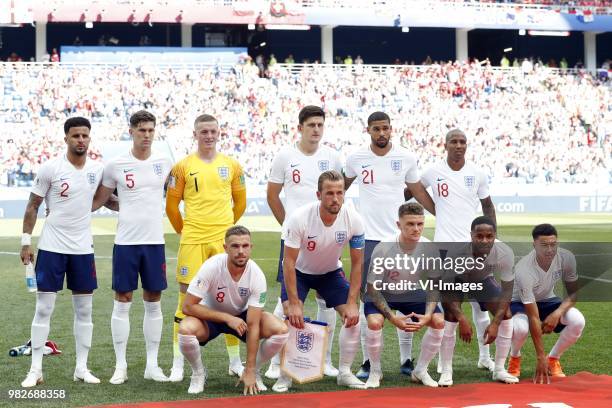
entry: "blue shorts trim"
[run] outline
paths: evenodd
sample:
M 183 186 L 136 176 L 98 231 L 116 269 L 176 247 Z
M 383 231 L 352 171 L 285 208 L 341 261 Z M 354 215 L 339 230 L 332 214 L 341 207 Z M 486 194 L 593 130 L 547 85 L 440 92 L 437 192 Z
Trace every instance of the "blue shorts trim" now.
M 536 302 L 539 314 L 540 320 L 543 321 L 561 305 L 562 301 L 559 297 L 554 297 L 542 301 Z M 510 308 L 512 315 L 520 313 L 526 314 L 525 307 L 523 303 L 518 301 L 514 301 L 510 303 Z M 555 327 L 554 332 L 557 333 L 561 332 L 566 326 L 560 323 Z
M 64 274 L 66 277 L 67 289 L 80 292 L 89 292 L 97 289 L 97 281 L 94 254 L 85 254 L 81 255 L 56 253 L 39 249 L 37 255 L 35 268 L 38 290 L 44 292 L 57 292 L 63 290 L 64 280 Z
M 296 281 L 298 296 L 301 301 L 304 302 L 310 289 L 317 291 L 319 295 L 326 303 L 326 307 L 331 308 L 344 304 L 346 304 L 348 297 L 350 284 L 346 279 L 342 268 L 320 275 L 306 274 L 296 270 Z M 281 284 L 281 301 L 287 301 L 288 299 L 284 281 Z
M 200 346 L 205 346 L 209 342 L 217 337 L 221 334 L 229 334 L 234 336 L 241 340 L 242 342 L 246 342 L 247 332 L 242 337 L 234 330 L 225 323 L 219 323 L 215 322 L 203 321 L 208 327 L 209 331 L 209 336 L 207 340 L 199 342 Z M 247 318 L 247 311 L 243 311 L 240 315 L 236 316 L 246 322 Z
M 164 244 L 154 244 L 152 245 L 114 245 L 113 249 L 112 270 L 112 289 L 117 292 L 132 292 L 138 288 L 138 276 L 140 275 L 142 289 L 153 292 L 160 292 L 167 288 L 165 253 L 165 248 Z

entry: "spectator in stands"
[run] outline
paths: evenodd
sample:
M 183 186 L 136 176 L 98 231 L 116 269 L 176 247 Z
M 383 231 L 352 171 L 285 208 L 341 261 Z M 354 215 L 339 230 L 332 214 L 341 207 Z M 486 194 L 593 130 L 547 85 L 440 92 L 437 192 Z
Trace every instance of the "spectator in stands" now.
M 353 60 L 351 56 L 352 55 L 348 55 L 344 60 L 343 63 L 346 65 L 351 65 L 353 64 Z
M 7 59 L 7 62 L 22 62 L 22 58 L 15 52 L 12 52 Z
M 500 66 L 503 68 L 508 68 L 510 64 L 510 62 L 506 55 L 505 54 L 502 57 L 501 61 L 500 59 Z
M 290 54 L 285 58 L 284 63 L 287 64 L 294 64 L 295 62 L 294 58 L 292 54 Z
M 359 55 L 357 55 L 357 56 L 354 62 L 355 62 L 356 65 L 362 65 L 364 62 L 361 56 Z
M 60 60 L 60 56 L 56 48 L 53 48 L 50 57 L 50 62 L 59 62 Z

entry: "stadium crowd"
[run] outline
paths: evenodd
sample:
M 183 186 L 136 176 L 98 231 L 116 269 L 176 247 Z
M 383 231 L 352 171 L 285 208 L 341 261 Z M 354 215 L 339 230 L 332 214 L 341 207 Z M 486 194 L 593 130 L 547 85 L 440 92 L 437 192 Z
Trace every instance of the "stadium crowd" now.
M 192 150 L 192 121 L 202 111 L 219 117 L 222 131 L 220 150 L 228 153 L 242 163 L 250 183 L 266 183 L 272 159 L 278 148 L 295 140 L 297 111 L 306 104 L 321 104 L 328 114 L 325 142 L 346 156 L 367 141 L 365 118 L 373 110 L 383 110 L 391 116 L 395 136 L 406 147 L 417 154 L 421 169 L 443 158 L 443 137 L 450 128 L 462 128 L 469 137 L 468 158 L 480 164 L 496 183 L 609 183 L 612 166 L 612 111 L 610 82 L 601 80 L 587 73 L 561 74 L 535 65 L 530 73 L 522 69 L 494 69 L 487 64 L 476 61 L 469 64 L 448 63 L 425 66 L 396 66 L 376 70 L 366 65 L 343 67 L 312 66 L 301 68 L 275 64 L 262 79 L 257 66 L 249 62 L 232 67 L 91 66 L 0 64 L 0 124 L 0 175 L 1 185 L 28 185 L 41 163 L 60 153 L 64 147 L 60 126 L 69 116 L 82 115 L 93 121 L 91 155 L 101 159 L 102 144 L 109 141 L 127 140 L 128 116 L 139 109 L 148 109 L 159 118 L 158 136 L 170 145 L 177 160 Z

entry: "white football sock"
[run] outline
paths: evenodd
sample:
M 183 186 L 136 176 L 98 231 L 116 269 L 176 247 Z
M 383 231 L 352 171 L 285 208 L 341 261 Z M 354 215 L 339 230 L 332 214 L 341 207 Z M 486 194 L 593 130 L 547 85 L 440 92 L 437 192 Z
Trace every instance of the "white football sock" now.
M 262 365 L 269 361 L 272 357 L 279 354 L 279 352 L 286 342 L 288 338 L 289 334 L 285 333 L 281 334 L 274 335 L 262 341 L 259 347 L 256 360 L 256 368 L 258 372 Z
M 339 340 L 340 355 L 339 364 L 339 370 L 340 374 L 347 373 L 351 373 L 351 366 L 355 356 L 359 348 L 360 332 L 360 326 L 358 325 L 347 328 L 343 324 L 340 331 Z
M 335 309 L 327 307 L 324 299 L 321 299 L 315 296 L 316 302 L 318 307 L 316 320 L 327 323 L 328 335 L 328 340 L 326 354 L 326 363 L 331 365 L 331 357 L 336 323 L 337 313 Z
M 407 332 L 396 327 L 397 338 L 398 337 L 400 356 L 400 364 L 402 364 L 408 359 L 412 359 L 412 354 L 413 332 Z M 403 313 L 396 309 L 396 316 L 405 316 Z
M 527 338 L 529 334 L 529 326 L 528 317 L 522 313 L 518 313 L 512 317 L 513 332 L 512 336 L 511 349 L 511 357 L 521 357 L 521 349 Z
M 452 363 L 454 352 L 455 345 L 456 341 L 456 328 L 459 322 L 453 322 L 445 321 L 444 333 L 442 341 L 440 348 L 440 356 L 442 371 L 445 372 L 452 372 Z
M 158 352 L 161 339 L 163 324 L 163 318 L 160 301 L 154 302 L 143 301 L 144 305 L 143 332 L 146 346 L 147 357 L 146 362 L 146 367 L 158 367 Z
M 499 326 L 497 338 L 495 340 L 496 349 L 495 354 L 495 371 L 501 371 L 505 370 L 505 362 L 511 347 L 513 328 L 512 319 L 502 320 Z
M 559 359 L 566 350 L 577 341 L 580 337 L 585 326 L 585 319 L 582 313 L 577 309 L 572 307 L 561 317 L 560 322 L 566 326 L 561 332 L 557 341 L 553 347 L 549 355 L 550 357 Z
M 50 320 L 53 312 L 57 294 L 54 292 L 38 292 L 36 296 L 36 305 L 35 314 L 32 322 L 31 331 L 31 343 L 32 351 L 31 370 L 42 371 L 42 361 L 44 353 L 44 347 L 47 340 L 50 329 Z
M 472 314 L 473 320 L 476 330 L 479 349 L 479 358 L 490 357 L 490 349 L 489 345 L 485 345 L 483 339 L 484 334 L 487 327 L 490 323 L 490 317 L 488 311 L 482 311 L 478 302 L 472 301 L 470 303 L 472 310 Z
M 369 359 L 368 353 L 366 345 L 366 339 L 367 319 L 364 312 L 364 303 L 360 301 L 360 307 L 359 311 L 360 315 L 359 319 L 360 331 L 360 340 L 361 348 L 363 359 L 362 361 L 364 362 Z
M 179 333 L 178 338 L 179 348 L 182 354 L 189 363 L 192 369 L 193 375 L 202 375 L 204 372 L 204 367 L 201 355 L 199 342 L 196 336 L 190 335 L 183 335 Z
M 120 302 L 114 299 L 114 305 L 111 318 L 111 330 L 113 342 L 113 345 L 116 357 L 116 368 L 127 369 L 126 353 L 128 340 L 130 331 L 129 313 L 132 302 Z
M 421 348 L 417 363 L 414 370 L 418 372 L 426 371 L 431 360 L 439 353 L 444 334 L 444 329 L 434 329 L 429 327 L 422 339 L 421 344 Z
M 274 315 L 275 316 L 284 321 L 285 319 L 284 311 L 281 298 L 279 297 L 273 313 Z M 280 365 L 280 353 L 276 353 L 271 359 L 271 364 Z
M 370 368 L 371 372 L 375 372 L 382 373 L 381 365 L 380 357 L 383 346 L 383 342 L 382 329 L 376 330 L 372 330 L 366 327 L 366 346 L 368 354 L 370 361 Z
M 73 328 L 76 347 L 76 370 L 87 370 L 87 366 L 88 354 L 91 347 L 93 331 L 92 314 L 92 306 L 93 294 L 81 294 L 79 295 L 73 295 L 72 297 L 74 313 L 74 323 Z

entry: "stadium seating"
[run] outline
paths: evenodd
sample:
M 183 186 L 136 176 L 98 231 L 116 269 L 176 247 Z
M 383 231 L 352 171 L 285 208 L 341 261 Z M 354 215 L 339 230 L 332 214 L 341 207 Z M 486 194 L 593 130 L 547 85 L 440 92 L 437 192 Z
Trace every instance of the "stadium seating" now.
M 207 112 L 219 117 L 222 130 L 220 149 L 235 157 L 243 164 L 250 183 L 265 184 L 273 156 L 281 146 L 289 144 L 296 138 L 297 113 L 304 104 L 322 104 L 328 115 L 324 142 L 341 151 L 345 156 L 368 141 L 365 119 L 371 111 L 382 110 L 390 114 L 396 140 L 418 155 L 421 169 L 444 157 L 443 136 L 454 126 L 463 129 L 469 137 L 468 157 L 481 165 L 496 183 L 610 183 L 612 132 L 609 114 L 610 84 L 584 72 L 563 73 L 536 66 L 530 73 L 520 68 L 498 69 L 477 61 L 471 64 L 451 63 L 423 66 L 299 66 L 273 65 L 262 79 L 257 68 L 248 62 L 237 66 L 189 66 L 181 67 L 0 63 L 0 144 L 0 185 L 28 184 L 41 163 L 64 150 L 62 124 L 67 117 L 79 115 L 91 118 L 93 125 L 91 155 L 99 159 L 101 142 L 126 139 L 128 115 L 142 108 L 151 110 L 158 118 L 158 136 L 171 144 L 176 160 L 193 150 L 192 122 L 199 113 Z

